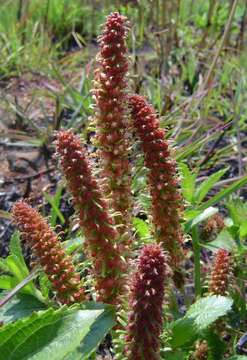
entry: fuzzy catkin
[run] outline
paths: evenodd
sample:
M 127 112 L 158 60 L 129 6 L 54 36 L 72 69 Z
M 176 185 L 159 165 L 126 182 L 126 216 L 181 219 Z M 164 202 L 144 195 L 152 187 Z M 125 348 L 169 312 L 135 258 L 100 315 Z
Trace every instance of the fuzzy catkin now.
M 162 331 L 163 316 L 162 311 L 162 307 L 164 299 L 164 287 L 165 281 L 169 273 L 166 256 L 161 248 L 159 244 L 151 244 L 143 247 L 139 257 L 137 269 L 132 278 L 130 288 L 130 300 L 129 304 L 130 310 L 126 339 L 126 355 L 129 360 L 155 360 L 159 359 L 160 344 L 159 337 Z
M 128 31 L 126 18 L 118 13 L 114 12 L 108 16 L 99 40 L 100 51 L 96 58 L 97 66 L 95 72 L 95 77 L 93 94 L 96 104 L 95 110 L 96 126 L 96 132 L 99 149 L 99 157 L 102 162 L 102 176 L 104 180 L 104 188 L 105 194 L 110 202 L 110 206 L 116 211 L 115 220 L 119 231 L 122 236 L 120 243 L 121 251 L 128 252 L 131 242 L 131 238 L 128 233 L 130 223 L 131 199 L 130 165 L 128 157 L 129 153 L 129 146 L 126 110 L 127 110 L 125 93 L 127 85 L 126 75 L 128 70 L 128 66 L 127 49 L 125 43 L 125 39 Z
M 231 257 L 229 253 L 229 252 L 224 249 L 219 249 L 216 254 L 214 261 L 213 268 L 210 276 L 209 287 L 209 293 L 213 295 L 220 295 L 225 296 L 227 293 L 229 281 L 230 271 L 231 273 Z
M 80 223 L 85 236 L 85 251 L 92 260 L 93 266 L 93 272 L 95 276 L 95 286 L 97 294 L 97 300 L 105 303 L 116 304 L 119 302 L 119 296 L 123 293 L 125 281 L 123 275 L 126 269 L 126 265 L 121 256 L 117 242 L 119 235 L 114 225 L 114 221 L 109 215 L 107 202 L 103 197 L 95 177 L 92 174 L 91 168 L 87 158 L 85 150 L 81 144 L 79 137 L 75 135 L 70 131 L 60 131 L 57 137 L 57 152 L 60 159 L 63 171 L 67 181 L 68 187 L 73 196 L 74 203 L 79 213 Z
M 14 220 L 18 226 L 22 236 L 31 247 L 32 253 L 43 268 L 49 279 L 56 294 L 56 299 L 63 304 L 70 304 L 80 302 L 85 300 L 85 294 L 80 282 L 80 276 L 76 272 L 71 259 L 65 252 L 61 245 L 61 244 L 56 235 L 49 226 L 45 219 L 33 208 L 27 203 L 23 201 L 18 201 L 13 207 L 12 212 Z
M 180 223 L 180 211 L 182 208 L 181 196 L 178 187 L 178 178 L 176 170 L 176 162 L 172 159 L 167 141 L 165 139 L 165 132 L 160 126 L 160 122 L 153 107 L 149 104 L 143 96 L 135 95 L 129 96 L 129 101 L 134 127 L 141 142 L 141 146 L 144 153 L 145 165 L 149 170 L 148 177 L 152 203 L 152 210 L 153 223 L 155 227 L 157 240 L 169 254 L 171 261 L 171 268 L 178 269 L 183 258 L 182 239 L 182 233 Z

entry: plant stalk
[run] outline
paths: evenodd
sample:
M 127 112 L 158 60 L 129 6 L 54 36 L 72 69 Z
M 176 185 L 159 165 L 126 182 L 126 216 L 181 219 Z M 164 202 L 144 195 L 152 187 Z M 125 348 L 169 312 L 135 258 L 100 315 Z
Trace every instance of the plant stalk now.
M 192 231 L 191 236 L 192 234 L 192 240 L 194 255 L 194 281 L 195 293 L 196 297 L 200 297 L 201 295 L 201 275 L 200 256 L 200 248 L 198 232 L 198 229 L 195 225 L 193 228 L 192 226 Z

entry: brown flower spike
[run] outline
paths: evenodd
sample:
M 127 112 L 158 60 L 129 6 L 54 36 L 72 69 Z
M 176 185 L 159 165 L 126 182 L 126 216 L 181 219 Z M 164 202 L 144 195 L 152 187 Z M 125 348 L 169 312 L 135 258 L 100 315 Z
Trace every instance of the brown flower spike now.
M 213 269 L 211 273 L 209 284 L 209 292 L 210 294 L 219 295 L 225 296 L 227 292 L 229 282 L 229 278 L 231 271 L 231 257 L 228 251 L 227 251 L 223 249 L 219 249 L 216 254 L 214 262 Z
M 160 246 L 161 245 L 151 244 L 143 248 L 138 260 L 138 266 L 131 283 L 130 298 L 130 307 L 131 311 L 129 315 L 129 323 L 127 329 L 126 343 L 127 341 L 126 352 L 128 360 L 156 360 L 160 359 L 159 352 L 160 348 L 159 337 L 162 331 L 162 325 L 163 319 L 162 312 L 162 308 L 164 297 L 164 286 L 165 280 L 169 272 L 167 265 L 167 259 Z
M 96 106 L 95 113 L 97 128 L 96 134 L 100 151 L 100 158 L 102 162 L 102 176 L 104 180 L 104 188 L 106 197 L 110 200 L 110 205 L 116 213 L 115 221 L 122 236 L 121 241 L 121 250 L 128 252 L 131 242 L 131 238 L 128 234 L 128 227 L 130 223 L 131 196 L 129 155 L 129 144 L 127 131 L 126 102 L 126 75 L 128 68 L 127 49 L 125 43 L 125 39 L 128 31 L 126 18 L 116 12 L 108 16 L 101 36 L 99 38 L 100 51 L 97 56 L 97 67 L 95 71 L 95 77 L 93 94 L 96 102 Z
M 75 205 L 79 212 L 80 224 L 83 230 L 85 237 L 85 250 L 92 260 L 96 284 L 95 286 L 97 293 L 97 300 L 106 303 L 117 304 L 119 301 L 119 295 L 123 294 L 124 282 L 123 275 L 126 269 L 125 263 L 121 257 L 119 249 L 116 243 L 119 235 L 114 225 L 113 219 L 109 216 L 107 203 L 102 194 L 95 178 L 92 174 L 91 168 L 86 156 L 85 150 L 81 144 L 79 137 L 75 135 L 70 131 L 61 131 L 57 137 L 57 152 L 60 158 L 63 171 L 67 181 L 69 189 L 73 196 Z
M 160 126 L 159 120 L 152 106 L 148 104 L 144 97 L 137 95 L 129 96 L 129 102 L 131 110 L 134 126 L 141 141 L 141 145 L 145 158 L 145 165 L 149 170 L 148 178 L 152 200 L 152 208 L 153 222 L 155 226 L 157 239 L 168 253 L 171 259 L 171 264 L 172 268 L 178 268 L 180 263 L 183 258 L 182 241 L 182 234 L 179 221 L 181 216 L 179 214 L 182 207 L 180 193 L 178 189 L 178 180 L 175 161 L 171 159 L 169 147 L 165 137 L 165 132 Z
M 46 221 L 37 211 L 24 201 L 19 201 L 14 206 L 12 210 L 13 217 L 19 228 L 23 237 L 31 247 L 33 254 L 41 265 L 51 282 L 52 286 L 56 293 L 56 297 L 59 302 L 63 304 L 70 304 L 80 302 L 85 299 L 85 295 L 80 283 L 80 276 L 76 272 L 70 257 L 66 255 L 55 233 L 51 229 Z

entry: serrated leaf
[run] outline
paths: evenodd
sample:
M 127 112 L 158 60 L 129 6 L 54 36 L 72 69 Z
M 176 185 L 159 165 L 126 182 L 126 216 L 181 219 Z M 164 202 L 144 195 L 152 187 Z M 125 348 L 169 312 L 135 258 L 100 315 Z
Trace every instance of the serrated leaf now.
M 46 308 L 45 305 L 34 297 L 26 294 L 18 294 L 18 295 L 14 297 L 3 306 L 0 309 L 0 321 L 2 321 L 5 323 L 16 321 L 18 319 L 29 316 L 30 315 L 35 311 L 43 310 Z
M 179 166 L 181 173 L 181 186 L 183 197 L 190 203 L 192 203 L 193 199 L 195 186 L 195 182 L 197 174 L 194 174 L 192 173 L 187 165 L 183 163 L 180 163 Z
M 197 328 L 200 332 L 205 329 L 220 317 L 224 316 L 230 310 L 233 303 L 233 300 L 229 298 L 222 296 L 218 296 L 215 295 L 199 299 L 196 303 L 192 304 L 186 314 L 186 317 L 194 318 Z
M 114 324 L 114 313 L 111 307 L 105 307 L 105 310 L 95 309 L 97 310 L 82 310 L 77 307 L 68 308 L 64 307 L 58 310 L 50 309 L 36 313 L 27 318 L 12 323 L 0 328 L 0 360 L 45 360 L 49 359 L 56 360 L 66 360 L 71 353 L 81 351 L 81 359 L 86 359 L 91 352 L 96 348 L 98 344 L 104 337 L 106 333 Z
M 171 337 L 170 344 L 173 348 L 177 348 L 183 346 L 192 342 L 196 340 L 200 333 L 205 330 L 219 318 L 224 315 L 230 310 L 233 303 L 232 299 L 226 297 L 214 295 L 200 299 L 190 307 L 186 314 L 183 318 L 177 320 L 171 324 L 172 335 Z
M 201 202 L 205 197 L 208 193 L 222 176 L 228 171 L 228 168 L 224 169 L 222 169 L 211 175 L 203 182 L 198 186 L 196 190 L 194 195 L 194 199 L 197 204 L 200 204 Z

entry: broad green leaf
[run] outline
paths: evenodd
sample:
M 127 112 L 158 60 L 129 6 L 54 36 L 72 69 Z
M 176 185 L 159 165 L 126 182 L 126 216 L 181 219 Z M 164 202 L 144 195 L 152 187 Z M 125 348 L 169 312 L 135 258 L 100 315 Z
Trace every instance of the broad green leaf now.
M 201 331 L 205 329 L 220 317 L 224 316 L 230 310 L 233 303 L 233 300 L 229 298 L 222 296 L 218 296 L 214 295 L 212 296 L 206 297 L 198 300 L 196 303 L 192 304 L 186 314 L 186 317 L 194 318 L 197 329 Z
M 174 322 L 171 327 L 172 333 L 172 335 L 170 343 L 173 349 L 174 348 L 180 347 L 187 343 L 191 341 L 195 338 L 197 334 L 197 330 L 194 319 L 185 316 L 181 319 L 179 319 Z
M 43 310 L 45 309 L 45 305 L 34 297 L 29 295 L 23 294 L 18 294 L 0 308 L 0 321 L 2 321 L 5 323 L 16 321 L 18 319 L 23 318 L 29 316 L 35 311 Z
M 209 352 L 208 360 L 219 360 L 223 359 L 224 354 L 226 351 L 226 344 L 217 333 L 214 332 L 210 330 L 207 330 L 204 338 L 208 344 Z
M 217 250 L 221 248 L 226 250 L 230 252 L 234 250 L 235 249 L 237 245 L 234 239 L 230 233 L 227 229 L 223 229 L 218 235 L 216 239 L 208 243 L 200 244 L 204 247 L 209 249 L 213 251 Z
M 247 360 L 247 356 L 243 355 L 235 355 L 229 358 L 227 359 L 230 360 Z
M 209 207 L 214 205 L 234 192 L 235 192 L 246 184 L 247 184 L 247 175 L 239 180 L 234 182 L 233 184 L 227 187 L 227 188 L 220 191 L 214 196 L 207 201 L 201 204 L 198 208 L 199 210 L 203 210 Z
M 145 221 L 139 218 L 135 217 L 133 220 L 133 224 L 137 233 L 141 239 L 145 239 L 150 237 L 151 235 L 148 223 Z
M 200 299 L 195 303 L 191 306 L 183 318 L 177 320 L 171 324 L 172 335 L 171 338 L 170 343 L 173 348 L 177 348 L 192 342 L 198 337 L 201 332 L 205 330 L 219 318 L 224 315 L 230 310 L 233 303 L 232 299 L 226 297 L 214 295 Z
M 195 182 L 197 174 L 193 174 L 190 170 L 188 166 L 184 163 L 180 163 L 179 166 L 181 173 L 182 177 L 181 178 L 181 183 L 182 193 L 185 199 L 186 200 L 190 203 L 192 203 L 194 194 L 195 186 Z
M 222 176 L 228 171 L 228 168 L 224 169 L 222 169 L 211 175 L 203 182 L 198 186 L 196 190 L 194 195 L 194 199 L 197 204 L 200 204 L 201 202 L 205 197 L 208 193 Z
M 63 307 L 57 310 L 51 309 L 44 311 L 40 311 L 28 317 L 6 325 L 0 329 L 0 360 L 46 360 L 48 359 L 57 360 L 73 359 L 69 355 L 81 351 L 81 359 L 87 359 L 90 353 L 96 349 L 100 341 L 102 341 L 105 335 L 114 324 L 114 312 L 111 307 L 105 307 L 105 310 L 100 309 L 92 310 L 82 310 L 78 306 L 70 308 Z

